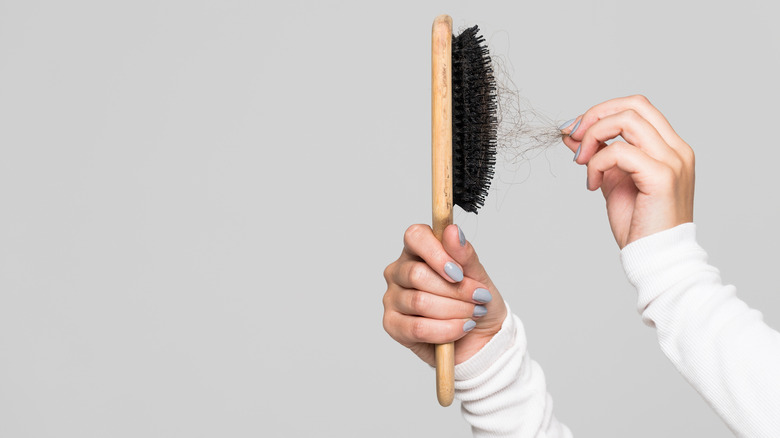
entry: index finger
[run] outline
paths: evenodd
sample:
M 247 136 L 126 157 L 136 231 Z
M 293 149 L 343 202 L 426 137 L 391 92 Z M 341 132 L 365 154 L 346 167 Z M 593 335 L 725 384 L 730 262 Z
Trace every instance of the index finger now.
M 647 120 L 658 132 L 667 144 L 677 151 L 679 151 L 689 146 L 680 138 L 660 111 L 652 105 L 646 97 L 641 95 L 624 97 L 612 99 L 592 107 L 585 112 L 582 117 L 579 125 L 575 132 L 570 137 L 574 140 L 578 141 L 582 139 L 585 131 L 597 121 L 614 114 L 629 110 L 634 110 L 643 118 Z
M 417 224 L 409 227 L 404 234 L 404 248 L 403 252 L 411 256 L 415 256 L 420 258 L 424 261 L 443 278 L 449 282 L 456 283 L 463 280 L 463 269 L 445 250 L 440 241 L 434 236 L 431 228 L 426 225 Z
M 596 122 L 584 133 L 580 146 L 580 154 L 575 158 L 575 162 L 583 164 L 587 163 L 600 147 L 610 140 L 620 136 L 628 143 L 639 148 L 655 159 L 667 163 L 673 163 L 679 160 L 678 155 L 663 139 L 659 133 L 650 122 L 643 118 L 635 110 L 627 110 L 603 118 Z

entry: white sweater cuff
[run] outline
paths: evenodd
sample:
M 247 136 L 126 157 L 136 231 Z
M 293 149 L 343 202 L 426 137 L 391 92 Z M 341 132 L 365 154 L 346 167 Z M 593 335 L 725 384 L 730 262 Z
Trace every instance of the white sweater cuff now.
M 455 367 L 455 384 L 456 396 L 461 402 L 461 408 L 464 418 L 471 426 L 474 438 L 514 437 L 519 438 L 571 438 L 571 432 L 554 417 L 552 398 L 547 394 L 544 374 L 540 366 L 529 357 L 526 350 L 527 344 L 523 324 L 507 305 L 507 315 L 498 333 L 479 351 L 469 359 Z

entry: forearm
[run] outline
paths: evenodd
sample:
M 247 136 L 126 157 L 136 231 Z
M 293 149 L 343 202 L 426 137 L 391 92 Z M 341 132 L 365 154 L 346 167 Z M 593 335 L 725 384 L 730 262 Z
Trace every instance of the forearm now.
M 540 366 L 529 358 L 524 329 L 520 319 L 509 312 L 499 333 L 477 354 L 465 362 L 456 366 L 455 375 L 456 397 L 462 402 L 461 407 L 465 420 L 471 425 L 474 437 L 571 438 L 571 432 L 553 416 L 552 409 L 553 405 L 551 397 L 547 393 L 544 374 Z
M 780 333 L 766 326 L 759 311 L 751 309 L 737 297 L 734 286 L 722 284 L 718 270 L 707 263 L 707 253 L 695 242 L 695 224 L 689 223 L 639 240 L 624 248 L 621 255 L 629 280 L 636 286 L 639 296 L 638 309 L 645 323 L 656 328 L 661 348 L 679 371 L 704 398 L 739 437 L 780 437 Z

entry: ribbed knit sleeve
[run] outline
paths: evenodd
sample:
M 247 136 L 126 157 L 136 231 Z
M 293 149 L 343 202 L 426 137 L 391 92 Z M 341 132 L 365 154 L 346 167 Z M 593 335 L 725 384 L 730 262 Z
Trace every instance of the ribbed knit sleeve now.
M 736 289 L 730 285 L 723 285 L 718 270 L 707 263 L 707 253 L 696 243 L 696 227 L 692 222 L 640 239 L 626 246 L 621 253 L 622 262 L 629 280 L 638 290 L 638 309 L 645 324 L 656 328 L 661 349 L 679 371 L 713 408 L 738 437 L 780 438 L 780 334 L 764 323 L 760 312 L 750 308 L 736 296 Z
M 461 402 L 461 408 L 464 418 L 471 426 L 474 437 L 559 438 L 571 438 L 571 432 L 552 415 L 552 398 L 547 394 L 545 378 L 540 366 L 529 357 L 524 329 L 520 319 L 512 314 L 507 304 L 507 316 L 499 332 L 473 357 L 455 367 L 455 384 L 456 396 Z

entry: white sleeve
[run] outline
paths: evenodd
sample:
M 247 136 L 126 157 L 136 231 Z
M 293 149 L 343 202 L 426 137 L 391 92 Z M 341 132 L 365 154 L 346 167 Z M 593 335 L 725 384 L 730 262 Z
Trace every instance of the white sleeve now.
M 530 358 L 526 350 L 527 344 L 523 326 L 519 318 L 512 314 L 507 304 L 507 316 L 499 332 L 473 357 L 455 367 L 455 395 L 461 402 L 461 408 L 464 418 L 471 426 L 474 437 L 557 438 L 571 438 L 571 432 L 552 415 L 553 402 L 547 392 L 544 374 L 540 366 Z
M 626 246 L 621 253 L 622 262 L 629 280 L 638 290 L 638 309 L 645 323 L 656 328 L 661 349 L 679 371 L 713 408 L 737 436 L 756 438 L 780 438 L 780 334 L 763 322 L 761 313 L 750 308 L 736 296 L 736 289 L 730 285 L 723 285 L 718 270 L 707 263 L 707 253 L 696 243 L 696 228 L 692 222 L 641 239 Z

